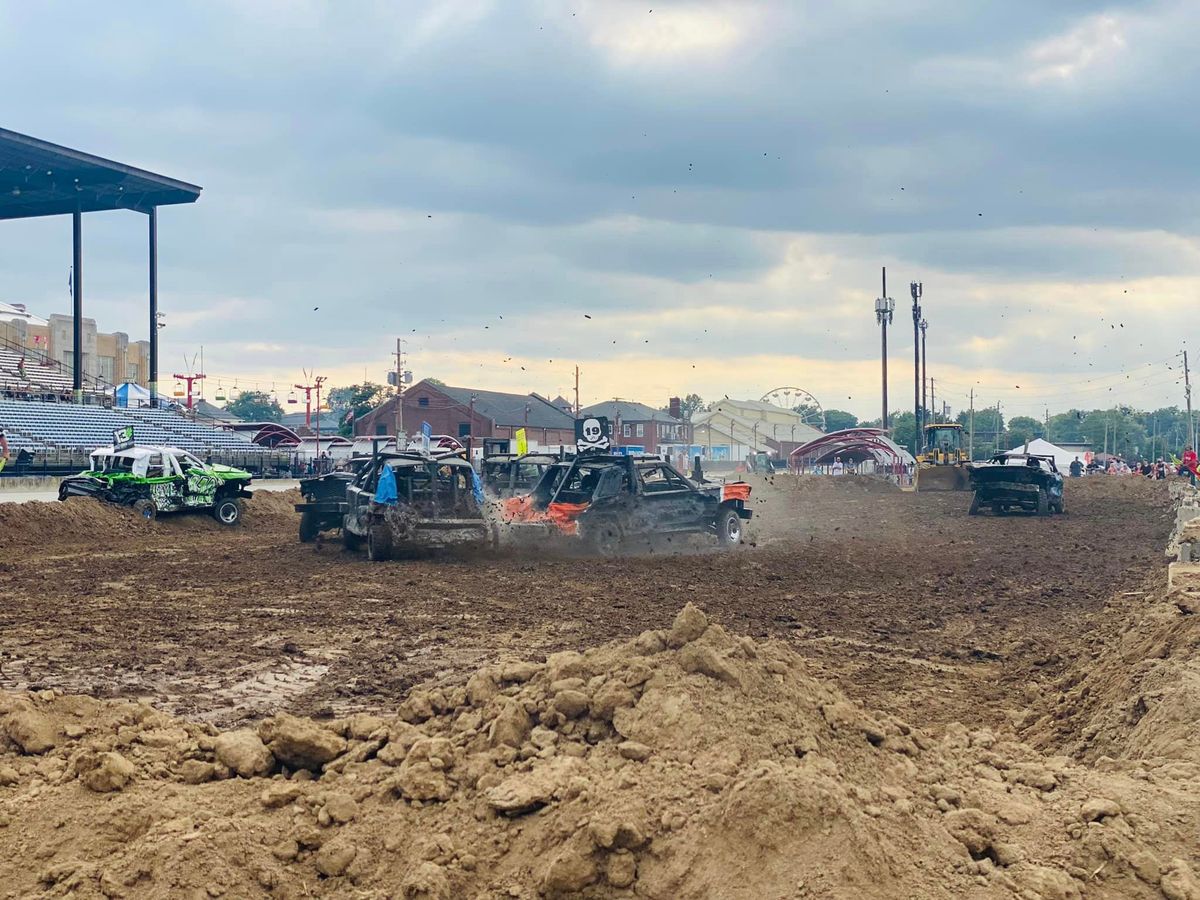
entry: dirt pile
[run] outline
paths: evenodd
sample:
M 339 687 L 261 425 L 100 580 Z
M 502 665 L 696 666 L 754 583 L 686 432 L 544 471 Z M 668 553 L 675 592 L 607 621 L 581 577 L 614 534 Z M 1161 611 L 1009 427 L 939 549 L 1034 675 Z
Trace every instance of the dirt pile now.
M 1181 762 L 1200 768 L 1200 614 L 1200 605 L 1193 593 L 1168 593 L 1163 576 L 1157 575 L 1143 590 L 1125 592 L 1107 603 L 1090 659 L 1072 667 L 1055 686 L 1057 693 L 1053 707 L 1032 720 L 1027 733 L 1038 745 L 1065 748 L 1074 756 L 1091 762 L 1106 756 L 1138 760 L 1157 767 L 1172 767 Z M 1200 536 L 1195 511 L 1199 494 L 1179 481 L 1172 486 L 1172 512 L 1176 525 L 1168 542 L 1167 555 L 1176 556 L 1182 543 Z
M 870 713 L 812 674 L 804 660 L 781 642 L 734 637 L 689 604 L 668 628 L 585 651 L 554 653 L 541 663 L 509 658 L 477 671 L 465 684 L 435 683 L 410 692 L 393 716 L 360 715 L 320 722 L 282 714 L 231 733 L 171 718 L 147 706 L 57 694 L 0 694 L 0 852 L 9 896 L 158 896 L 647 897 L 1081 897 L 1196 897 L 1193 820 L 1165 814 L 1155 785 L 1116 766 L 1101 775 L 1037 753 L 1008 736 L 954 725 L 937 737 L 885 713 Z
M 102 503 L 91 498 L 75 497 L 63 502 L 0 503 L 0 532 L 8 546 L 42 546 L 71 540 L 79 541 L 92 537 L 102 539 L 106 536 L 118 538 L 147 534 L 152 528 L 152 523 L 148 523 L 133 514 L 131 510 Z
M 149 522 L 134 514 L 131 509 L 102 502 L 89 497 L 73 497 L 64 502 L 0 503 L 0 530 L 7 546 L 49 547 L 58 544 L 74 544 L 108 546 L 134 539 L 191 531 L 219 531 L 224 528 L 205 511 L 174 514 Z M 243 525 L 247 527 L 294 526 L 296 519 L 294 504 L 302 501 L 298 490 L 282 491 L 258 491 L 245 503 Z

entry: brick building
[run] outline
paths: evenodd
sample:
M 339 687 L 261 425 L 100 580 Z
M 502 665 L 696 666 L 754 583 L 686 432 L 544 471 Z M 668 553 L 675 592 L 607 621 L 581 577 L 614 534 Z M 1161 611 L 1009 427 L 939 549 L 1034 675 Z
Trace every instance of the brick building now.
M 434 434 L 446 434 L 462 439 L 470 437 L 477 442 L 483 438 L 513 438 L 518 429 L 525 428 L 530 446 L 549 447 L 574 445 L 574 420 L 571 415 L 536 393 L 520 394 L 450 386 L 424 380 L 406 389 L 403 395 L 403 425 L 408 436 L 419 433 L 422 422 L 428 422 Z M 396 430 L 396 398 L 392 398 L 354 422 L 354 435 L 368 437 L 394 434 Z

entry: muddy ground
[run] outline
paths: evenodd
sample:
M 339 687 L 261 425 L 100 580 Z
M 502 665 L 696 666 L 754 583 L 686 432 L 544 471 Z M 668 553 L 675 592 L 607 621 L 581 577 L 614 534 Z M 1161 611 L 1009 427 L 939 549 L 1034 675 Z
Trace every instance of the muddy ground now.
M 1160 580 L 1169 525 L 1164 486 L 1135 479 L 1093 479 L 1070 483 L 1066 517 L 967 517 L 968 494 L 911 494 L 865 480 L 780 479 L 755 482 L 757 514 L 747 534 L 753 545 L 729 554 L 653 554 L 613 560 L 481 556 L 372 563 L 331 539 L 318 546 L 298 544 L 291 496 L 259 494 L 243 527 L 227 530 L 201 515 L 146 524 L 83 500 L 72 501 L 69 519 L 58 505 L 9 507 L 0 557 L 0 689 L 55 687 L 96 696 L 142 698 L 174 713 L 227 725 L 282 710 L 320 716 L 394 707 L 411 686 L 431 678 L 467 673 L 507 652 L 535 655 L 586 647 L 667 625 L 683 603 L 693 600 L 737 633 L 785 638 L 853 697 L 905 717 L 995 725 L 1056 676 L 1098 626 L 1094 616 L 1114 593 L 1142 590 L 1151 576 Z
M 608 560 L 503 554 L 372 563 L 332 541 L 301 546 L 288 495 L 256 496 L 241 527 L 229 530 L 202 516 L 146 522 L 90 501 L 0 506 L 0 897 L 102 897 L 623 898 L 960 898 L 1200 900 L 1200 616 L 1200 597 L 1166 593 L 1164 552 L 1177 507 L 1200 499 L 1138 478 L 1096 478 L 1068 484 L 1067 517 L 968 517 L 966 494 L 905 494 L 871 480 L 782 478 L 757 482 L 751 543 L 733 552 L 644 553 Z

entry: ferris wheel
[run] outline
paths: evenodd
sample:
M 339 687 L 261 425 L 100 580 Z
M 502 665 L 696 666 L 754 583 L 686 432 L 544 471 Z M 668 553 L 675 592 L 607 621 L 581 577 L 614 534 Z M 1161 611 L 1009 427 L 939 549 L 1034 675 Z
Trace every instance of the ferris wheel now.
M 760 398 L 760 402 L 768 403 L 781 408 L 797 412 L 801 415 L 803 423 L 823 431 L 826 427 L 824 409 L 816 397 L 806 390 L 798 387 L 778 387 L 766 393 Z

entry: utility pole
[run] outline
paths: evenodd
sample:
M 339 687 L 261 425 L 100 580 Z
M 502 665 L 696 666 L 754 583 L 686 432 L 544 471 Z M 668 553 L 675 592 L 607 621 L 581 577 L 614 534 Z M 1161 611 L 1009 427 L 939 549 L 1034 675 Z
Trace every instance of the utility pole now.
M 1044 439 L 1048 442 L 1050 442 L 1050 417 L 1048 407 L 1046 407 L 1045 412 L 1045 435 Z
M 888 401 L 887 392 L 888 388 L 887 369 L 887 326 L 893 321 L 893 317 L 895 305 L 894 300 L 887 296 L 886 283 L 886 266 L 882 270 L 882 296 L 876 299 L 875 307 L 877 322 L 881 327 L 882 385 L 882 410 L 881 425 L 884 430 L 889 429 Z
M 934 379 L 931 377 L 929 381 L 929 397 L 930 407 L 934 410 L 933 415 L 933 424 L 938 424 L 938 418 L 936 410 L 936 397 Z
M 975 428 L 974 421 L 974 409 L 973 388 L 970 388 L 970 395 L 969 429 L 968 436 L 968 461 L 973 461 L 973 445 Z
M 921 339 L 921 375 L 922 393 L 921 398 L 922 418 L 921 425 L 922 433 L 928 414 L 928 408 L 925 388 L 926 384 L 927 366 L 926 343 L 926 336 L 928 324 L 923 317 L 920 323 Z
M 397 338 L 395 355 L 396 359 L 395 431 L 396 447 L 398 451 L 404 449 L 400 439 L 403 432 L 403 357 L 402 340 Z
M 575 393 L 574 414 L 577 419 L 581 410 L 579 392 L 579 368 L 576 364 L 574 373 L 575 375 L 574 389 Z
M 1194 449 L 1196 445 L 1191 398 L 1190 379 L 1190 375 L 1188 363 L 1188 355 L 1185 349 L 1183 355 L 1185 383 L 1185 394 L 1187 407 L 1188 423 L 1188 442 Z
M 914 455 L 920 452 L 923 421 L 923 411 L 921 401 L 920 333 L 920 326 L 922 310 L 919 302 L 923 294 L 923 283 L 910 282 L 910 291 L 912 298 L 912 314 L 914 333 Z

